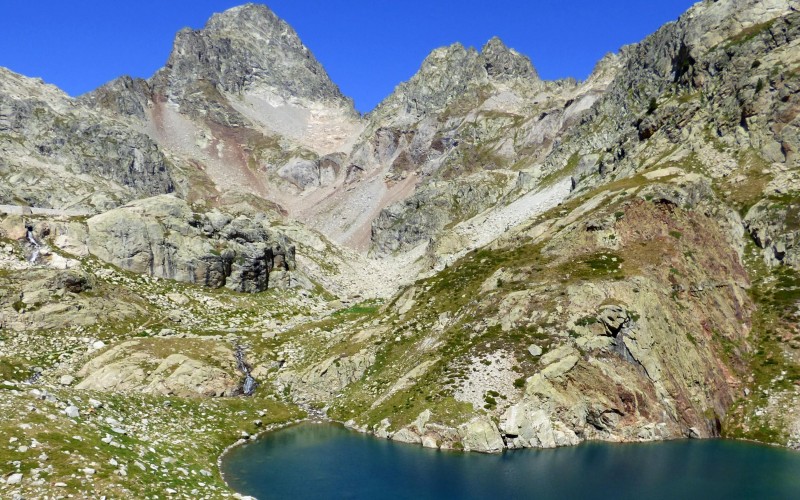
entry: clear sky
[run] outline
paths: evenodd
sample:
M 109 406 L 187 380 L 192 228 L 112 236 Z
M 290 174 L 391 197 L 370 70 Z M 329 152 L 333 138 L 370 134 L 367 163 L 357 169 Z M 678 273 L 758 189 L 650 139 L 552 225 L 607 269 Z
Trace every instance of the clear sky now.
M 695 2 L 689 0 L 472 0 L 448 1 L 422 0 L 269 0 L 266 5 L 292 25 L 345 94 L 353 98 L 359 111 L 368 112 L 398 84 L 413 75 L 426 55 L 434 48 L 456 42 L 480 48 L 491 36 L 499 36 L 506 44 L 529 56 L 543 79 L 553 79 L 571 76 L 583 80 L 603 54 L 616 51 L 623 45 L 639 41 L 666 22 L 674 20 Z M 0 66 L 56 84 L 71 95 L 79 95 L 123 74 L 147 78 L 166 62 L 175 32 L 184 27 L 201 28 L 211 14 L 245 2 L 233 0 L 0 0 Z

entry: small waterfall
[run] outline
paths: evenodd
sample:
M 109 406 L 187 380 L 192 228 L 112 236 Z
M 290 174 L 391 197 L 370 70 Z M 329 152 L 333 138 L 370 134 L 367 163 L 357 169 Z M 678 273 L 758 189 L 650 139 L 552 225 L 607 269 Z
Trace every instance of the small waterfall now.
M 33 233 L 33 226 L 27 226 L 26 237 L 27 240 L 34 248 L 33 252 L 28 262 L 34 263 L 38 258 L 40 251 L 40 244 L 36 240 Z
M 245 376 L 242 388 L 242 393 L 247 396 L 249 396 L 253 394 L 258 384 L 257 383 L 250 373 L 250 367 L 245 361 L 244 347 L 239 344 L 236 345 L 235 354 L 238 368 Z

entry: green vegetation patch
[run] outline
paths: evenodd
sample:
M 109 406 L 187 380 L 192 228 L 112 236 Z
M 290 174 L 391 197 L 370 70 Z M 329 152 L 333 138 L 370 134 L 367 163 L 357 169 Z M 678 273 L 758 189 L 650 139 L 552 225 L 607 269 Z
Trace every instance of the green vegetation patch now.
M 773 19 L 766 22 L 757 24 L 744 29 L 730 38 L 725 44 L 725 48 L 729 48 L 738 45 L 744 44 L 752 40 L 772 28 L 777 19 Z

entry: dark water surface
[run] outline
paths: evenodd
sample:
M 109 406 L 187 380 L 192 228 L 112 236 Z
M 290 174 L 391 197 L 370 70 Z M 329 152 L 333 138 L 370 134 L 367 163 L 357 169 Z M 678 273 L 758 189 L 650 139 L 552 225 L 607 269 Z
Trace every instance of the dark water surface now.
M 326 498 L 373 499 L 575 499 L 800 499 L 800 452 L 725 440 L 694 440 L 639 444 L 586 443 L 576 447 L 551 450 L 519 450 L 497 455 L 440 451 L 396 443 L 349 431 L 338 425 L 306 423 L 267 434 L 256 442 L 233 450 L 224 458 L 223 469 L 226 480 L 235 490 L 258 498 L 305 499 Z

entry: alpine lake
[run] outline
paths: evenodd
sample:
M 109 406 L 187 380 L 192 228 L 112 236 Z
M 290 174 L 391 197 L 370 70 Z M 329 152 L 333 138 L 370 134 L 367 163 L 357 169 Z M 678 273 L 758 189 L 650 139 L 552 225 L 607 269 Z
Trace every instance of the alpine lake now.
M 233 449 L 223 457 L 222 471 L 227 482 L 235 491 L 261 499 L 334 499 L 704 499 L 800 499 L 800 453 L 785 449 L 728 440 L 683 440 L 653 443 L 619 444 L 592 442 L 573 447 L 544 450 L 514 450 L 495 455 L 426 449 L 420 446 L 397 443 L 354 432 L 336 424 L 307 422 L 265 434 L 256 441 Z

